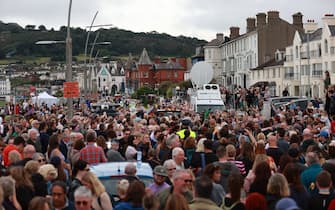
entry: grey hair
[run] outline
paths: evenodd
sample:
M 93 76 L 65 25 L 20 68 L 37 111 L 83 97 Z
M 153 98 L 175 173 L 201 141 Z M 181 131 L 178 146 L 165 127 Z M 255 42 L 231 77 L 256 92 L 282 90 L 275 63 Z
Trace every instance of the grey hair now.
M 175 140 L 176 142 L 179 138 L 179 136 L 175 134 L 172 134 L 168 136 L 166 140 L 166 143 L 167 147 L 171 148 L 171 147 L 173 144 Z
M 45 157 L 42 153 L 38 152 L 34 153 L 34 155 L 32 157 L 33 160 L 37 160 L 41 157 L 45 158 Z
M 3 176 L 5 177 L 0 177 L 0 186 L 2 187 L 3 191 L 3 197 L 6 198 L 12 196 L 14 193 L 15 181 L 12 177 L 8 176 Z
M 163 165 L 166 170 L 169 166 L 171 166 L 175 167 L 176 165 L 176 164 L 173 159 L 169 159 L 163 162 L 165 163 Z
M 175 171 L 173 175 L 172 179 L 175 180 L 181 177 L 182 174 L 190 174 L 188 170 L 184 169 L 179 169 Z
M 177 155 L 182 152 L 184 153 L 184 150 L 183 149 L 179 147 L 175 147 L 172 151 L 172 156 L 173 158 Z
M 125 174 L 130 175 L 135 175 L 137 171 L 136 166 L 132 163 L 128 163 L 125 167 Z
M 88 188 L 85 186 L 81 186 L 79 187 L 75 190 L 74 195 L 75 199 L 77 197 L 86 197 L 92 199 L 93 195 L 92 196 L 92 191 Z
M 28 133 L 29 138 L 32 133 L 38 134 L 38 132 L 34 129 L 30 129 L 29 128 Z
M 87 133 L 86 134 L 86 141 L 88 142 L 92 142 L 96 141 L 97 137 L 97 135 L 96 131 L 92 129 L 88 129 Z

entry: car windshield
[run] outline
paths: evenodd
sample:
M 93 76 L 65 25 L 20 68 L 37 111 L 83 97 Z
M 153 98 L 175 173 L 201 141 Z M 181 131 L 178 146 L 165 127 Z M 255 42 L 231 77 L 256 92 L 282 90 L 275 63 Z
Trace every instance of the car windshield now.
M 107 192 L 111 195 L 118 195 L 117 190 L 117 186 L 120 180 L 125 179 L 125 177 L 123 176 L 117 176 L 113 177 L 106 177 L 100 178 L 100 180 L 105 187 Z M 140 179 L 145 185 L 147 188 L 153 181 L 153 179 L 148 177 L 140 177 Z

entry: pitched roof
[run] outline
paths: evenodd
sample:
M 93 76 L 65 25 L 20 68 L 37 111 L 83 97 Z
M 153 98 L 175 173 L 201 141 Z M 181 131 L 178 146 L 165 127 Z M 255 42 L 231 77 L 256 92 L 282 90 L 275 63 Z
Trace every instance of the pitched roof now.
M 284 59 L 277 61 L 276 62 L 275 58 L 274 58 L 269 61 L 263 64 L 256 67 L 257 68 L 255 68 L 249 70 L 260 70 L 266 68 L 264 67 L 268 67 L 282 65 L 284 64 Z
M 229 41 L 229 38 L 228 37 L 224 37 L 224 39 L 217 39 L 217 38 L 212 40 L 208 43 L 204 46 L 218 46 L 222 44 L 227 41 Z
M 140 57 L 138 64 L 147 65 L 145 64 L 150 65 L 152 64 L 152 63 L 150 59 L 146 50 L 146 48 L 144 48 Z
M 331 34 L 331 36 L 335 36 L 335 25 L 330 25 L 328 26 Z
M 303 43 L 310 41 L 319 40 L 321 40 L 322 36 L 322 28 L 320 28 L 311 33 L 300 33 L 300 37 L 301 37 Z
M 128 70 L 131 70 L 136 69 L 136 63 L 133 58 L 131 53 L 130 52 L 127 60 L 125 64 L 125 68 Z
M 173 70 L 180 69 L 184 69 L 181 65 L 180 63 L 176 62 L 168 61 L 170 62 L 164 63 L 154 64 L 154 68 L 157 70 L 164 69 L 169 69 Z

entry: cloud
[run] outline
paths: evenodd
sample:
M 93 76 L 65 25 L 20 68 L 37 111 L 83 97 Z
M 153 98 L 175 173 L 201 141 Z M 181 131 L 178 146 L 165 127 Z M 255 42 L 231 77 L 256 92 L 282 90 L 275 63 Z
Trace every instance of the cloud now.
M 94 24 L 112 24 L 117 27 L 138 32 L 142 32 L 157 31 L 161 33 L 166 33 L 177 36 L 182 35 L 196 37 L 208 40 L 214 39 L 216 32 L 223 32 L 228 36 L 230 26 L 239 26 L 242 34 L 245 30 L 246 24 L 246 18 L 253 17 L 259 12 L 266 12 L 270 10 L 275 10 L 280 11 L 280 17 L 292 23 L 292 14 L 301 11 L 304 15 L 304 20 L 311 19 L 320 22 L 323 15 L 327 13 L 334 13 L 334 4 L 333 0 L 316 0 L 225 0 L 117 0 L 73 0 L 71 21 L 71 25 L 75 27 L 80 27 L 89 26 L 96 11 L 100 11 Z M 68 0 L 5 0 L 1 0 L 0 15 L 0 20 L 7 22 L 16 22 L 23 26 L 29 24 L 33 24 L 37 26 L 42 24 L 49 28 L 53 27 L 57 29 L 61 26 L 67 24 Z

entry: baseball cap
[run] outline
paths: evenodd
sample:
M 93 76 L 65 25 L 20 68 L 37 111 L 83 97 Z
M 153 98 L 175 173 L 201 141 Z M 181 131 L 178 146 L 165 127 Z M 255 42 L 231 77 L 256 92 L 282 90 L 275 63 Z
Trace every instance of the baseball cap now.
M 329 134 L 327 130 L 321 130 L 318 136 L 320 137 L 324 137 L 328 138 L 329 136 Z
M 297 205 L 295 201 L 291 198 L 283 198 L 279 200 L 276 205 L 275 210 L 300 210 L 300 209 Z
M 153 173 L 157 175 L 164 176 L 166 177 L 167 175 L 166 170 L 163 166 L 159 165 L 154 168 L 154 172 Z

